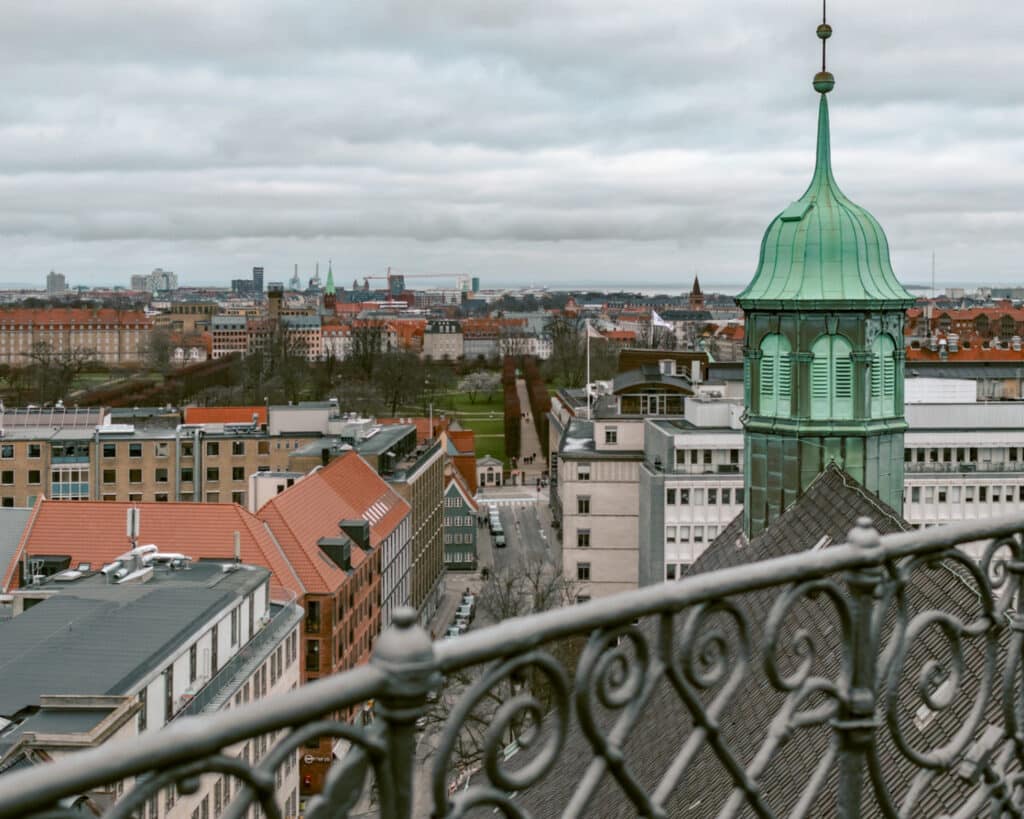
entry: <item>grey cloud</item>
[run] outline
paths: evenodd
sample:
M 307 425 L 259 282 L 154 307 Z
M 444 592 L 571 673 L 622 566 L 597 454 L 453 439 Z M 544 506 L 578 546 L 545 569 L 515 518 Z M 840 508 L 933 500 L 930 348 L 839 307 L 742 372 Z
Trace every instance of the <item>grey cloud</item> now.
M 173 267 L 187 280 L 223 279 L 261 261 L 290 270 L 289 260 L 332 254 L 342 274 L 380 267 L 399 254 L 408 266 L 461 265 L 505 278 L 557 270 L 563 279 L 643 275 L 669 280 L 698 268 L 732 283 L 748 277 L 764 226 L 804 189 L 812 168 L 816 103 L 809 81 L 818 64 L 817 2 L 697 2 L 582 0 L 295 2 L 56 0 L 11 7 L 0 32 L 0 68 L 9 80 L 0 104 L 0 238 L 8 251 L 0 278 L 24 280 L 55 266 L 79 281 L 121 281 L 141 267 Z M 1016 44 L 1024 9 L 990 3 L 864 1 L 833 6 L 829 64 L 839 80 L 831 100 L 836 174 L 847 193 L 873 210 L 886 228 L 905 276 L 921 277 L 933 247 L 948 260 L 950 275 L 1015 276 L 1020 236 L 1024 106 L 1016 81 L 1024 57 Z

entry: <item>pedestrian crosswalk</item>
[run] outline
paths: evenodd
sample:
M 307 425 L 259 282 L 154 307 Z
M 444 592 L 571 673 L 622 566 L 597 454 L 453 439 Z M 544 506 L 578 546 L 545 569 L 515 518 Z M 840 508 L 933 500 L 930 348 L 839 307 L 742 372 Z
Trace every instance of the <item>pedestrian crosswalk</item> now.
M 476 499 L 478 504 L 485 504 L 489 506 L 510 506 L 525 503 L 536 503 L 540 501 L 548 502 L 548 497 L 539 493 L 532 495 L 526 495 L 515 497 L 504 496 L 498 497 L 477 497 Z

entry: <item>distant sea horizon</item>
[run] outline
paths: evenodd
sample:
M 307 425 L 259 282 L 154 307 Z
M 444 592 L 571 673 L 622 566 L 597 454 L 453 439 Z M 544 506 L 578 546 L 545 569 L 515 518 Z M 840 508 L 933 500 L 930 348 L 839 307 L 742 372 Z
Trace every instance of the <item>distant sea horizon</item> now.
M 507 289 L 518 290 L 541 289 L 549 291 L 586 291 L 603 293 L 628 292 L 647 297 L 658 295 L 678 296 L 688 294 L 692 285 L 692 279 L 688 278 L 673 284 L 658 281 L 626 282 L 621 283 L 605 281 L 592 282 L 548 281 L 541 279 L 510 280 L 503 278 L 492 279 L 482 275 L 481 284 L 484 291 Z M 981 287 L 1002 288 L 1023 286 L 1016 282 L 944 282 L 936 281 L 935 292 L 940 294 L 950 288 L 961 288 L 969 292 Z M 725 295 L 737 295 L 749 282 L 719 282 L 701 280 L 702 288 L 705 293 L 715 293 Z M 34 290 L 45 296 L 45 286 L 24 282 L 0 282 L 0 290 Z M 184 282 L 180 284 L 184 288 L 227 288 L 230 284 L 222 282 Z M 911 291 L 925 295 L 933 288 L 930 282 L 908 282 L 902 282 Z M 113 288 L 124 284 L 97 283 L 88 286 L 102 289 Z

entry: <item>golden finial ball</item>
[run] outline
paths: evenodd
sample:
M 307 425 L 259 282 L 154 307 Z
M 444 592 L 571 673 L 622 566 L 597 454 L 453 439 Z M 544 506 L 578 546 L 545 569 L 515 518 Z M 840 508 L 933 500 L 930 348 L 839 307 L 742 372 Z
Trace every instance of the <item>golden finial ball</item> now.
M 833 74 L 827 71 L 823 71 L 816 74 L 813 81 L 813 86 L 816 92 L 825 94 L 829 93 L 835 87 L 835 80 Z
M 821 23 L 817 28 L 817 35 L 820 39 L 825 40 L 831 37 L 832 33 L 832 29 L 830 25 L 826 23 Z

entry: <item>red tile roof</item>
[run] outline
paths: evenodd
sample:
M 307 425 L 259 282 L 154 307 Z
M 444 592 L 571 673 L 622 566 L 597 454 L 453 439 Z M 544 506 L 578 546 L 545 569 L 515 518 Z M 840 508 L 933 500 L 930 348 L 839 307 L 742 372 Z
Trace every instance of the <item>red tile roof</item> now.
M 141 510 L 139 544 L 155 543 L 162 551 L 180 552 L 196 559 L 205 558 L 233 559 L 234 553 L 234 532 L 239 532 L 242 562 L 267 567 L 272 573 L 272 595 L 277 599 L 288 597 L 282 590 L 302 594 L 303 588 L 284 555 L 262 522 L 242 508 L 233 504 L 181 503 L 73 502 L 43 499 L 38 502 L 10 566 L 4 567 L 2 588 L 7 589 L 17 582 L 17 565 L 23 554 L 69 555 L 72 566 L 85 561 L 95 565 L 109 562 L 130 548 L 125 532 L 126 510 L 134 506 Z
M 267 408 L 263 405 L 254 405 L 252 406 L 199 407 L 186 407 L 184 413 L 184 423 L 189 424 L 224 423 L 236 423 L 240 424 L 251 423 L 254 413 L 258 416 L 259 425 L 265 425 L 267 421 Z
M 458 452 L 463 453 L 475 453 L 475 432 L 472 430 L 455 430 L 449 429 L 447 434 Z
M 118 324 L 127 325 L 132 324 L 153 325 L 153 320 L 140 311 L 124 311 L 111 308 L 92 309 L 84 308 L 17 308 L 0 310 L 0 323 L 48 325 L 87 324 L 103 325 Z
M 312 593 L 332 593 L 344 584 L 347 575 L 324 555 L 318 545 L 320 538 L 339 536 L 339 520 L 362 519 L 370 521 L 370 540 L 373 547 L 379 546 L 410 512 L 411 508 L 356 452 L 348 452 L 273 498 L 257 512 L 257 516 L 269 525 L 308 591 Z M 360 565 L 365 556 L 360 549 L 352 549 L 353 567 Z
M 924 348 L 919 349 L 906 348 L 907 361 L 947 361 L 952 363 L 970 361 L 1014 361 L 1024 363 L 1024 351 L 1015 351 L 1011 349 L 987 349 L 973 345 L 968 349 L 960 349 L 955 352 L 948 352 L 941 358 L 939 352 Z

